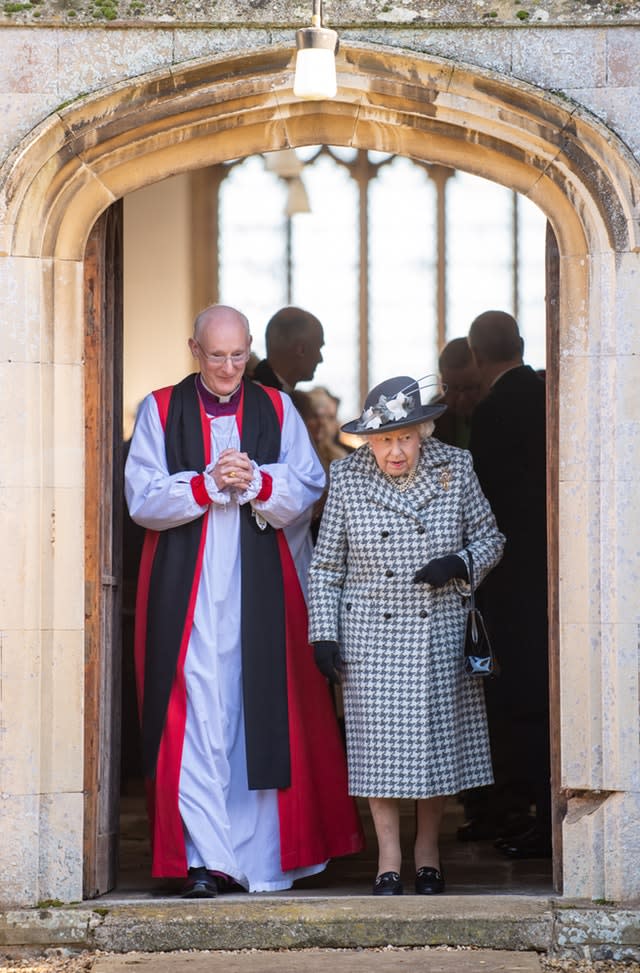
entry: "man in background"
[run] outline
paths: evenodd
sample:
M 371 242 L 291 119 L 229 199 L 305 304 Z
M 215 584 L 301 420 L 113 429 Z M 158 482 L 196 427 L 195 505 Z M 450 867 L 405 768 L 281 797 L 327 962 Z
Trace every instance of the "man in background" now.
M 539 375 L 523 362 L 524 345 L 515 319 L 506 312 L 491 310 L 479 315 L 471 324 L 468 340 L 485 396 L 473 409 L 469 446 L 478 478 L 507 542 L 502 560 L 479 589 L 479 599 L 501 669 L 499 678 L 485 683 L 496 783 L 496 797 L 501 798 L 500 823 L 507 833 L 496 845 L 509 858 L 549 857 L 551 853 L 547 583 L 545 384 Z M 521 834 L 509 834 L 510 826 L 532 802 L 536 808 L 535 822 Z
M 323 328 L 317 317 L 305 310 L 295 306 L 287 306 L 276 312 L 268 322 L 265 333 L 266 349 L 267 357 L 259 362 L 253 373 L 253 379 L 263 385 L 290 393 L 299 381 L 309 381 L 313 378 L 316 368 L 323 361 L 321 349 L 324 344 Z

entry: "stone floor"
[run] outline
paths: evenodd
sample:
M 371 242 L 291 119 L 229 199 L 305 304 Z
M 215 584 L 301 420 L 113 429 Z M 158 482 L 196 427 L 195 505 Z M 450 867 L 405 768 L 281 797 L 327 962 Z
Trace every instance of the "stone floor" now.
M 452 799 L 447 806 L 441 843 L 441 858 L 447 884 L 447 892 L 456 895 L 532 895 L 551 896 L 553 892 L 551 860 L 508 861 L 494 849 L 491 841 L 464 843 L 456 840 L 456 830 L 463 820 L 462 809 L 459 803 Z M 112 894 L 121 899 L 136 899 L 163 896 L 176 890 L 176 883 L 150 879 L 150 854 L 146 816 L 143 799 L 139 794 L 130 793 L 122 797 L 121 809 L 120 873 L 117 887 Z M 367 842 L 365 850 L 357 855 L 331 861 L 325 871 L 319 875 L 300 881 L 286 896 L 348 896 L 369 894 L 376 869 L 376 844 L 366 803 L 362 802 L 360 806 Z M 402 875 L 407 889 L 412 891 L 413 875 L 411 856 L 413 802 L 402 802 L 403 835 L 407 858 Z

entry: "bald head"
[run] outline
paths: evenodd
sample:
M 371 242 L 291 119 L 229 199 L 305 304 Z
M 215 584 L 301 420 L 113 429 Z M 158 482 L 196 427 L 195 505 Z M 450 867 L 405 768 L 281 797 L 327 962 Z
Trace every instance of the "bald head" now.
M 496 379 L 503 373 L 524 363 L 522 359 L 524 344 L 515 318 L 506 312 L 494 310 L 489 310 L 476 317 L 471 325 L 468 337 L 469 345 L 479 373 L 483 394 L 487 393 Z
M 522 358 L 524 344 L 515 318 L 506 312 L 494 310 L 489 310 L 476 317 L 470 327 L 468 339 L 469 345 L 479 363 L 485 361 L 497 364 L 520 362 Z
M 288 306 L 279 310 L 272 316 L 267 325 L 265 335 L 267 358 L 272 368 L 293 387 L 298 382 L 312 379 L 317 366 L 322 360 L 321 349 L 324 343 L 323 328 L 318 318 L 310 312 L 295 306 Z
M 242 379 L 250 352 L 251 338 L 248 321 L 245 315 L 234 308 L 223 305 L 212 305 L 200 312 L 194 322 L 193 337 L 189 339 L 189 345 L 192 355 L 198 362 L 202 378 L 207 388 L 216 395 L 226 396 L 232 393 L 239 385 Z
M 195 319 L 193 327 L 193 337 L 196 341 L 201 338 L 203 330 L 220 326 L 240 325 L 244 331 L 247 340 L 251 340 L 250 328 L 247 317 L 241 312 L 229 306 L 216 304 L 209 306 L 201 311 Z

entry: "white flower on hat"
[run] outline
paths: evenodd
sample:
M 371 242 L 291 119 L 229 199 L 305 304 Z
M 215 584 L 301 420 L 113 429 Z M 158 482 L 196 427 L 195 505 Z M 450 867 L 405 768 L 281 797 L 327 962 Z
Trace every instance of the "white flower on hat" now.
M 414 403 L 412 398 L 406 395 L 401 391 L 392 398 L 388 399 L 383 395 L 381 398 L 390 414 L 393 422 L 407 417 L 409 413 L 414 407 Z
M 359 422 L 358 428 L 362 430 L 378 429 L 384 423 L 394 422 L 407 417 L 414 407 L 413 399 L 407 396 L 401 391 L 389 399 L 382 393 L 377 403 L 364 411 Z
M 377 407 L 373 407 L 366 410 L 363 414 L 360 421 L 360 427 L 363 429 L 375 429 L 379 428 L 382 422 L 381 415 L 373 410 Z

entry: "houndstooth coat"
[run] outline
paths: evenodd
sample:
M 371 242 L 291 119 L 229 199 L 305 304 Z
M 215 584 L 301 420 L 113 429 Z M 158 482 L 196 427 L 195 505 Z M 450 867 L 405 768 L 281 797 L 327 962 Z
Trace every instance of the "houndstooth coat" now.
M 309 581 L 310 641 L 337 640 L 346 665 L 343 685 L 350 793 L 358 796 L 420 798 L 450 794 L 493 782 L 482 681 L 463 672 L 463 642 L 469 585 L 453 580 L 440 589 L 411 581 L 416 570 L 432 558 L 454 553 L 466 560 L 466 547 L 472 550 L 477 584 L 500 559 L 504 541 L 475 475 L 470 453 L 429 438 L 422 445 L 416 480 L 404 494 L 384 477 L 367 445 L 332 465 L 330 489 L 310 570 Z

